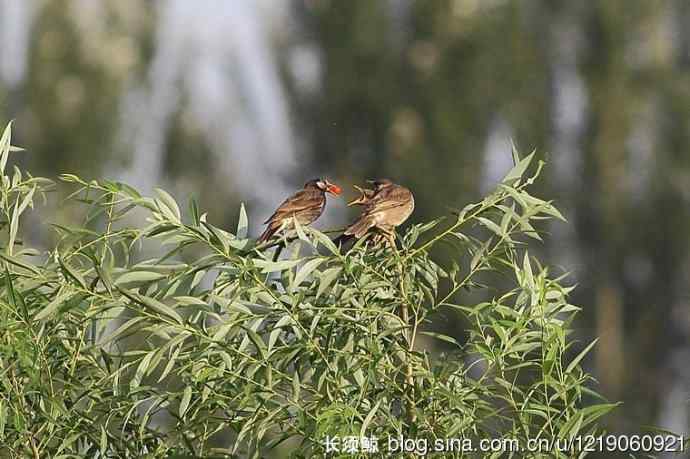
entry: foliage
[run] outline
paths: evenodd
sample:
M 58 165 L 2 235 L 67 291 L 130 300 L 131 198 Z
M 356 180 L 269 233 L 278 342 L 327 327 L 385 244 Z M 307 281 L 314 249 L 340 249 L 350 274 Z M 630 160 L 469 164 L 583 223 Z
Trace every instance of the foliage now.
M 323 456 L 326 436 L 377 437 L 383 455 L 386 437 L 445 438 L 569 438 L 598 430 L 597 419 L 612 408 L 611 403 L 585 404 L 584 396 L 595 395 L 580 364 L 591 344 L 573 358 L 568 325 L 579 308 L 568 303 L 569 288 L 528 254 L 528 241 L 540 239 L 538 223 L 561 216 L 552 204 L 527 193 L 543 165 L 530 172 L 532 155 L 520 160 L 492 194 L 449 217 L 411 226 L 395 249 L 362 241 L 343 254 L 324 233 L 299 225 L 288 243 L 290 257 L 276 261 L 248 237 L 248 221 L 243 208 L 234 234 L 213 226 L 192 199 L 186 216 L 168 193 L 158 189 L 156 198 L 144 197 L 127 185 L 106 180 L 89 182 L 70 174 L 60 178 L 76 189 L 68 199 L 81 201 L 87 210 L 82 227 L 54 226 L 60 237 L 54 248 L 44 254 L 27 247 L 17 238 L 20 216 L 50 184 L 44 179 L 25 177 L 16 169 L 12 178 L 4 174 L 11 143 L 9 126 L 0 144 L 1 202 L 4 216 L 0 316 L 0 455 L 14 456 L 160 457 L 169 454 L 257 457 L 279 448 L 296 457 Z M 442 311 L 456 311 L 468 318 L 467 341 L 460 344 L 454 338 L 430 332 L 424 325 Z M 430 258 L 429 250 L 442 243 L 455 262 L 443 267 Z M 422 335 L 452 348 L 446 355 L 434 355 Z M 471 295 L 487 297 L 476 304 L 458 304 Z M 145 227 L 132 223 L 141 219 L 146 214 Z

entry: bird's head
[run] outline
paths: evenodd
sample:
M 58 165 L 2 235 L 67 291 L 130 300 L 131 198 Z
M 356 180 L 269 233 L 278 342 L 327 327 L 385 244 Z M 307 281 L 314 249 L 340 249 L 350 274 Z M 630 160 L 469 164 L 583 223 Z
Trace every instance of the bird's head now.
M 375 189 L 377 192 L 383 189 L 391 186 L 395 184 L 391 180 L 384 178 L 378 178 L 380 179 L 371 180 L 367 180 L 368 183 L 372 183 L 374 185 Z
M 342 191 L 339 186 L 328 181 L 327 179 L 320 178 L 318 179 L 314 179 L 306 183 L 304 186 L 305 189 L 310 188 L 315 188 L 320 190 L 331 194 L 335 196 L 339 195 Z

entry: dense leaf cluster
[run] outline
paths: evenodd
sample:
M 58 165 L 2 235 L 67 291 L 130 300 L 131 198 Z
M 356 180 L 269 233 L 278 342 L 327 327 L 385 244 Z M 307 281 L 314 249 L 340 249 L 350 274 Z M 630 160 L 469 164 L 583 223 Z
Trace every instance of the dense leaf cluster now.
M 127 185 L 108 181 L 87 181 L 70 174 L 60 178 L 75 189 L 68 199 L 80 201 L 85 209 L 85 222 L 80 228 L 54 225 L 60 239 L 49 252 L 34 251 L 20 241 L 20 216 L 50 185 L 47 180 L 24 176 L 17 168 L 11 178 L 5 170 L 10 148 L 9 126 L 0 144 L 2 234 L 0 300 L 0 455 L 43 457 L 131 457 L 182 454 L 197 456 L 241 457 L 288 453 L 295 457 L 323 456 L 326 436 L 379 438 L 380 455 L 385 456 L 386 437 L 442 438 L 565 438 L 597 430 L 597 419 L 613 405 L 585 403 L 590 378 L 579 365 L 591 345 L 573 357 L 568 326 L 578 308 L 568 303 L 568 289 L 528 254 L 528 241 L 540 238 L 540 220 L 562 217 L 551 204 L 527 193 L 541 167 L 529 174 L 532 155 L 520 160 L 492 194 L 448 217 L 410 227 L 394 247 L 362 240 L 345 254 L 318 230 L 299 226 L 281 241 L 287 245 L 283 258 L 274 262 L 272 252 L 248 239 L 248 221 L 243 208 L 234 234 L 210 224 L 193 200 L 184 215 L 173 197 L 159 189 L 155 198 L 144 197 Z M 455 311 L 467 318 L 466 342 L 430 331 L 428 325 L 438 314 Z M 442 267 L 429 254 L 439 245 L 452 262 Z M 435 339 L 448 350 L 441 356 L 433 351 Z

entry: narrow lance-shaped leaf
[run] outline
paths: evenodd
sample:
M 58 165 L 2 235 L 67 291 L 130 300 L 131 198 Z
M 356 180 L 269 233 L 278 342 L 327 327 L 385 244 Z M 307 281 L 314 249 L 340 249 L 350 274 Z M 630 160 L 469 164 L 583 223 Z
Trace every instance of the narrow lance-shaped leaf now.
M 274 326 L 274 328 L 271 332 L 269 336 L 268 347 L 268 353 L 270 354 L 279 336 L 284 332 L 283 327 L 289 324 L 293 321 L 292 317 L 288 314 L 283 315 Z
M 598 340 L 598 338 L 591 342 L 588 346 L 575 357 L 566 368 L 565 373 L 570 373 L 580 362 L 596 343 Z
M 88 288 L 85 280 L 81 273 L 80 273 L 64 260 L 62 256 L 58 256 L 58 261 L 63 270 L 64 274 L 68 277 L 74 280 L 82 289 L 88 290 Z
M 262 260 L 258 259 L 253 261 L 256 266 L 262 269 L 262 273 L 269 273 L 279 271 L 283 271 L 291 268 L 299 264 L 302 260 L 282 260 L 274 262 L 269 260 Z
M 302 266 L 298 269 L 291 287 L 292 291 L 296 290 L 303 281 L 317 268 L 325 261 L 325 258 L 316 258 L 307 262 Z
M 507 175 L 503 178 L 502 183 L 509 183 L 513 182 L 518 179 L 522 178 L 524 173 L 529 166 L 535 154 L 534 152 L 521 160 L 509 171 Z
M 19 219 L 21 215 L 31 201 L 34 193 L 36 189 L 35 185 L 24 197 L 20 205 L 18 197 L 12 214 L 10 225 L 9 240 L 7 244 L 7 251 L 10 256 L 12 255 L 16 237 L 18 231 L 19 225 Z
M 249 338 L 256 347 L 259 352 L 260 352 L 262 359 L 266 359 L 268 354 L 266 346 L 262 338 L 253 330 L 249 328 L 243 327 L 247 333 Z
M 0 253 L 0 257 L 4 260 L 9 263 L 27 270 L 33 273 L 33 274 L 40 275 L 41 271 L 36 267 L 28 263 L 23 262 L 19 257 L 27 251 L 20 251 L 14 256 L 10 256 Z
M 366 433 L 366 430 L 376 414 L 382 401 L 383 400 L 379 399 L 369 412 L 364 420 L 360 430 L 360 437 L 364 437 Z
M 143 271 L 131 271 L 125 273 L 121 276 L 115 281 L 115 285 L 121 285 L 129 283 L 138 283 L 149 282 L 162 279 L 168 275 L 155 272 Z
M 299 239 L 306 242 L 311 243 L 311 242 L 308 238 L 305 233 L 302 225 L 297 218 L 291 218 L 292 221 L 294 225 L 294 227 Z
M 180 221 L 181 215 L 179 207 L 177 203 L 173 197 L 168 193 L 166 191 L 159 188 L 155 188 L 156 195 L 158 194 L 160 201 L 165 207 L 165 209 L 160 209 L 175 221 L 178 222 Z M 165 212 L 166 208 L 169 212 Z
M 135 329 L 135 325 L 145 320 L 145 317 L 135 317 L 128 320 L 114 331 L 97 344 L 100 346 L 104 346 L 109 343 L 115 340 L 124 334 L 129 331 L 131 332 Z
M 502 230 L 500 226 L 491 220 L 487 218 L 483 217 L 479 217 L 477 218 L 481 223 L 481 224 L 493 232 L 500 237 L 503 237 L 505 233 Z
M 334 255 L 338 255 L 339 251 L 337 247 L 331 239 L 325 234 L 311 227 L 307 227 L 307 231 L 315 237 L 318 243 L 322 245 L 328 249 L 330 253 Z
M 171 371 L 177 360 L 182 349 L 182 345 L 178 345 L 172 355 L 169 359 L 161 374 L 158 379 L 159 383 L 165 379 Z
M 6 126 L 0 139 L 0 175 L 4 174 L 10 150 L 11 135 L 12 127 L 12 121 Z
M 319 298 L 331 285 L 338 277 L 342 271 L 342 267 L 334 267 L 326 270 L 321 273 L 319 282 L 319 286 L 317 290 L 316 298 Z
M 130 384 L 130 388 L 134 389 L 138 387 L 141 383 L 144 377 L 149 371 L 149 364 L 155 353 L 155 351 L 151 351 L 144 356 L 141 360 L 138 366 L 134 376 Z
M 101 455 L 105 455 L 108 445 L 108 440 L 107 433 L 105 428 L 101 423 L 100 428 L 100 433 L 99 448 Z
M 292 388 L 293 392 L 292 396 L 294 401 L 297 402 L 299 399 L 301 391 L 301 385 L 299 373 L 298 371 L 295 371 L 293 375 L 292 384 Z
M 236 236 L 240 239 L 246 239 L 248 232 L 248 219 L 244 203 L 241 203 Z
M 172 319 L 179 324 L 183 323 L 181 316 L 172 308 L 153 298 L 138 294 L 132 291 L 119 287 L 117 287 L 122 294 L 131 300 L 155 312 Z
M 54 314 L 69 298 L 73 294 L 68 290 L 59 293 L 49 302 L 47 306 L 34 316 L 34 320 L 42 320 L 48 318 Z
M 183 418 L 189 406 L 191 400 L 192 394 L 192 387 L 188 386 L 183 390 L 183 395 L 180 402 L 178 413 L 180 418 Z

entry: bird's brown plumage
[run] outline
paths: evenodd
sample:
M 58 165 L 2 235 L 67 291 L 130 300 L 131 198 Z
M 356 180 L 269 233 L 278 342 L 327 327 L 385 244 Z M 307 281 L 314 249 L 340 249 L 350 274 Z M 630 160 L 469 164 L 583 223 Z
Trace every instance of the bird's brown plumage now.
M 404 222 L 410 216 L 414 209 L 414 199 L 410 190 L 387 179 L 381 179 L 374 182 L 375 190 L 359 189 L 362 195 L 349 204 L 363 206 L 363 211 L 356 221 L 345 230 L 342 236 L 346 238 L 350 237 L 361 238 L 372 228 L 378 229 L 389 237 L 393 235 L 395 228 Z
M 324 179 L 315 179 L 306 183 L 303 189 L 286 199 L 264 223 L 269 225 L 257 241 L 259 243 L 265 242 L 269 239 L 286 223 L 289 218 L 293 218 L 297 220 L 300 225 L 309 225 L 319 217 L 323 211 L 326 203 L 326 192 L 336 195 L 340 194 L 340 188 Z

